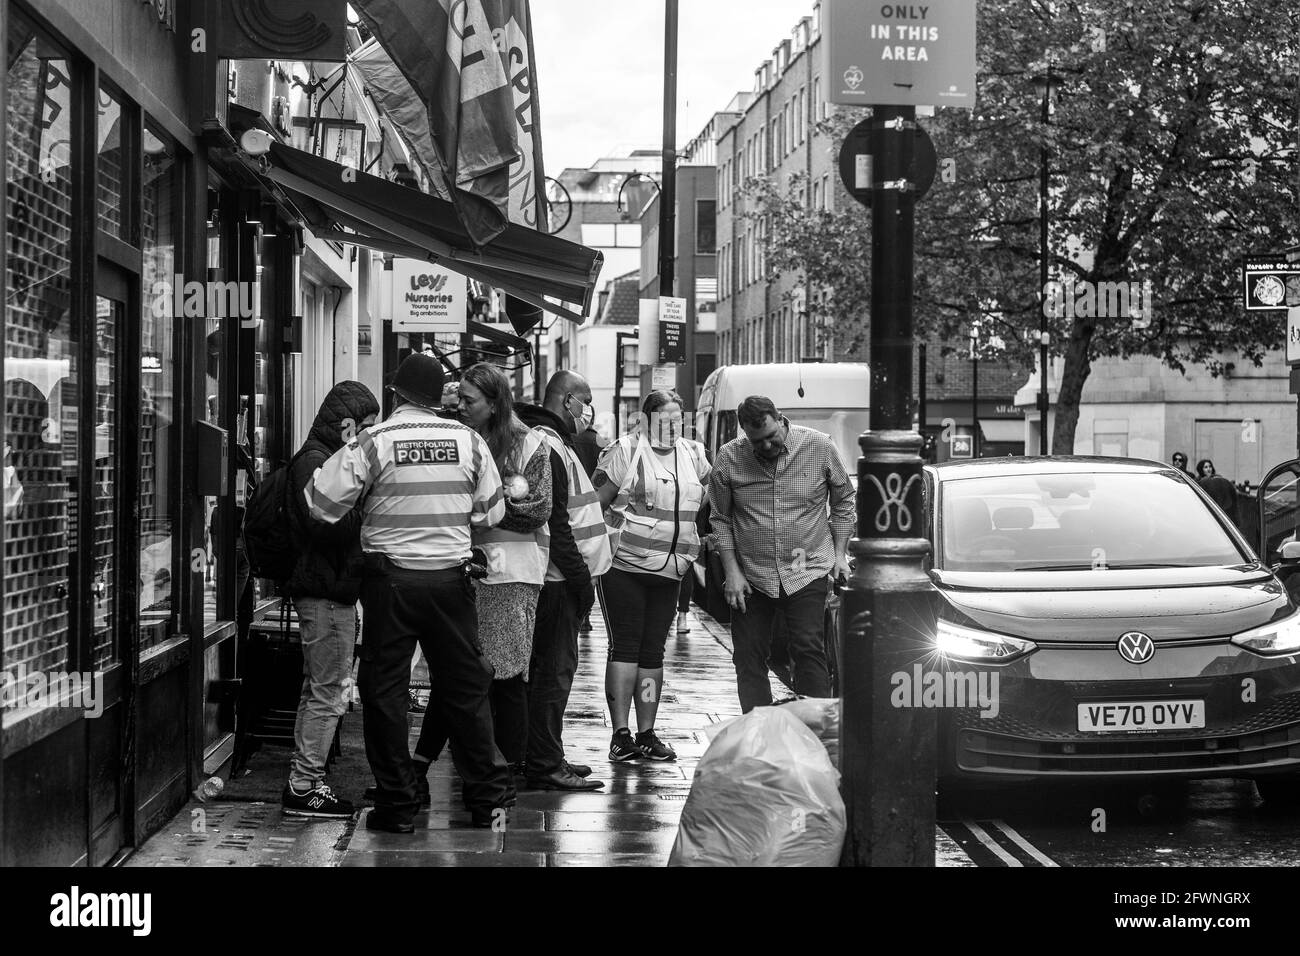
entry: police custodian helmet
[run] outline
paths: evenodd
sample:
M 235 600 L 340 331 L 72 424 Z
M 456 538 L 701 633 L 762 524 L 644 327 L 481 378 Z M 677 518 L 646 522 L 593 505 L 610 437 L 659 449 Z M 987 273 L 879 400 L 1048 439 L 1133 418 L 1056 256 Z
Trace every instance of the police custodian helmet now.
M 400 364 L 388 389 L 407 401 L 432 410 L 438 410 L 442 405 L 443 397 L 444 373 L 439 359 L 414 351 Z

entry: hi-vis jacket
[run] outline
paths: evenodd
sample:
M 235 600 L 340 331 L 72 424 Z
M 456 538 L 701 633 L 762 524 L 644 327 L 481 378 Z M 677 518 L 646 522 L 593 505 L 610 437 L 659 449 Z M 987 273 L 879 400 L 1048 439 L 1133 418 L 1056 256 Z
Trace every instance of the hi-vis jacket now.
M 303 491 L 313 517 L 330 524 L 339 521 L 364 497 L 361 543 L 363 551 L 385 553 L 398 567 L 420 570 L 437 570 L 455 567 L 471 553 L 471 527 L 486 528 L 497 524 L 505 514 L 501 479 L 484 438 L 462 424 L 438 417 L 431 411 L 407 403 L 382 424 L 362 432 L 327 460 Z
M 705 484 L 710 470 L 702 444 L 689 439 L 677 438 L 671 455 L 659 456 L 641 434 L 630 434 L 609 445 L 603 450 L 598 467 L 619 487 L 605 518 L 610 531 L 614 567 L 680 579 L 700 552 L 700 545 L 695 518 L 705 499 Z
M 575 542 L 593 579 L 609 570 L 612 560 L 606 525 L 597 494 L 577 454 L 554 429 L 548 426 L 535 426 L 534 431 L 541 435 L 565 464 L 567 469 L 569 490 L 567 509 L 569 522 Z M 564 575 L 552 561 L 546 572 L 546 581 L 565 581 Z
M 472 535 L 473 544 L 482 548 L 488 562 L 489 574 L 482 581 L 486 584 L 517 582 L 541 586 L 544 582 L 549 561 L 550 531 L 545 522 L 534 532 L 509 531 L 500 527 L 474 528 Z M 544 441 L 530 429 L 516 445 L 506 466 L 522 475 L 527 465 L 538 451 L 544 449 Z M 551 488 L 542 489 L 546 501 L 545 512 L 549 514 Z

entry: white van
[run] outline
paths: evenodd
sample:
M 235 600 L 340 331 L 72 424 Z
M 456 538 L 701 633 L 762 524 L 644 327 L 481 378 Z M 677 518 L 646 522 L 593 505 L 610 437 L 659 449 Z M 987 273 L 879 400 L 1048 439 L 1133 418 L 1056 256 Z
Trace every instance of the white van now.
M 869 428 L 868 402 L 870 386 L 869 366 L 863 363 L 786 363 L 721 366 L 712 372 L 703 385 L 698 405 L 696 439 L 704 444 L 711 462 L 722 445 L 740 435 L 736 409 L 747 396 L 760 395 L 770 398 L 791 423 L 811 428 L 829 434 L 839 451 L 847 472 L 856 477 L 859 454 L 858 436 Z

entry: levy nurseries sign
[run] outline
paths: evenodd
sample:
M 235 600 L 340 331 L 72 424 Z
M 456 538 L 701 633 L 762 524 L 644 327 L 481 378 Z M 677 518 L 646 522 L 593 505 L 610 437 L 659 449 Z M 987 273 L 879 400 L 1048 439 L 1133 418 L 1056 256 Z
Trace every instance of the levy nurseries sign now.
M 830 103 L 853 105 L 917 105 L 969 107 L 975 106 L 975 50 L 976 0 L 931 0 L 925 3 L 883 3 L 872 0 L 825 0 L 822 36 L 827 48 L 827 83 Z
M 394 258 L 392 277 L 393 285 L 392 309 L 393 331 L 401 333 L 458 333 L 466 330 L 468 289 L 466 277 L 426 261 L 401 258 Z

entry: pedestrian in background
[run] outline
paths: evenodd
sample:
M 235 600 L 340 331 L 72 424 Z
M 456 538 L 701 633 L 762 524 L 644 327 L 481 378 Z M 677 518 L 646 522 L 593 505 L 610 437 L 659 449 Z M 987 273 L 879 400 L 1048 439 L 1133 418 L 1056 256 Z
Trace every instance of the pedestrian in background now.
M 1231 481 L 1217 474 L 1215 467 L 1210 459 L 1202 459 L 1196 463 L 1197 482 L 1233 522 L 1238 523 L 1236 510 L 1237 492 Z
M 829 697 L 831 689 L 823 640 L 824 617 L 830 578 L 848 574 L 847 547 L 855 528 L 855 493 L 834 443 L 822 432 L 789 423 L 768 397 L 750 395 L 738 408 L 738 421 L 744 433 L 718 450 L 709 486 L 712 532 L 726 572 L 725 595 L 732 612 L 733 657 L 742 711 L 772 703 L 767 667 L 776 619 L 783 613 L 795 691 L 807 697 Z
M 611 559 L 606 527 L 599 501 L 575 446 L 575 438 L 593 415 L 590 385 L 578 373 L 560 369 L 547 383 L 543 407 L 521 404 L 515 406 L 520 418 L 546 440 L 550 448 L 553 504 L 548 526 L 550 537 L 550 560 L 538 602 L 530 665 L 528 735 L 525 775 L 528 788 L 571 791 L 600 789 L 604 783 L 590 778 L 591 766 L 568 762 L 562 738 L 564 716 L 579 658 L 578 627 L 595 602 L 593 580 L 609 570 Z
M 1174 452 L 1171 458 L 1172 465 L 1183 473 L 1189 479 L 1196 480 L 1196 477 L 1187 469 L 1188 459 L 1186 454 L 1182 452 Z
M 654 730 L 663 684 L 665 646 L 679 598 L 680 581 L 701 549 L 695 521 L 704 500 L 709 467 L 702 444 L 682 436 L 682 402 L 676 392 L 657 390 L 645 397 L 639 427 L 604 448 L 593 480 L 614 540 L 612 569 L 602 577 L 598 591 L 609 631 L 609 654 L 604 685 L 614 729 L 608 757 L 614 762 L 642 758 L 661 761 L 677 759 L 674 749 L 659 739 Z M 628 714 L 634 700 L 638 731 L 634 739 L 628 726 Z
M 429 713 L 439 713 L 449 731 L 453 759 L 462 781 L 462 797 L 475 826 L 491 827 L 516 797 L 508 767 L 495 743 L 489 695 L 493 674 L 479 647 L 478 615 L 470 573 L 471 529 L 497 525 L 506 514 L 499 471 L 486 441 L 468 426 L 439 417 L 444 372 L 436 359 L 417 353 L 406 357 L 393 379 L 396 407 L 387 421 L 349 441 L 324 464 L 306 490 L 312 517 L 336 524 L 364 500 L 360 537 L 366 567 L 360 593 L 364 616 L 359 680 L 367 757 L 377 783 L 376 806 L 366 818 L 367 828 L 411 834 L 420 802 L 408 742 L 407 710 L 411 659 L 415 643 L 420 642 L 429 667 L 433 691 Z
M 331 524 L 313 520 L 302 496 L 317 469 L 365 428 L 373 426 L 381 406 L 371 391 L 361 382 L 347 381 L 336 384 L 323 400 L 307 439 L 290 464 L 288 498 L 289 525 L 299 554 L 285 590 L 296 608 L 299 621 L 304 676 L 294 730 L 294 745 L 288 781 L 281 797 L 285 815 L 314 816 L 351 816 L 353 803 L 338 798 L 324 782 L 327 760 L 341 715 L 346 711 L 345 682 L 351 676 L 362 574 L 361 507 L 355 504 L 340 520 Z

